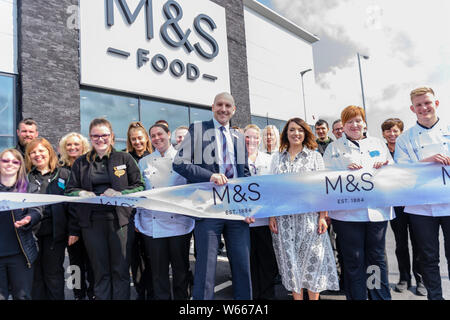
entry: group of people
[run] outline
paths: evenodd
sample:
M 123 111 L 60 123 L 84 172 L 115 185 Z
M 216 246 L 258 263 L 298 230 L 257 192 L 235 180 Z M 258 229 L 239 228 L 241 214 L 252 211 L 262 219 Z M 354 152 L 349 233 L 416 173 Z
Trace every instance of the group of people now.
M 234 299 L 246 300 L 275 299 L 275 280 L 277 276 L 296 301 L 303 299 L 305 290 L 310 300 L 317 300 L 323 290 L 343 291 L 349 300 L 390 299 L 385 242 L 388 220 L 394 230 L 400 277 L 395 289 L 400 292 L 411 286 L 411 266 L 408 244 L 408 230 L 413 248 L 412 269 L 419 295 L 428 295 L 428 299 L 443 299 L 439 269 L 439 225 L 444 233 L 446 258 L 450 259 L 450 204 L 309 212 L 263 218 L 246 217 L 241 220 L 200 218 L 146 209 L 82 203 L 58 203 L 47 206 L 0 212 L 0 299 L 46 299 L 63 300 L 65 283 L 63 266 L 66 247 L 69 254 L 70 264 L 79 268 L 82 284 L 74 290 L 75 299 L 130 300 L 130 269 L 138 299 L 175 300 L 213 300 L 217 257 L 223 236 L 230 265 Z M 386 142 L 368 135 L 364 110 L 357 106 L 347 106 L 341 113 L 341 118 L 331 125 L 335 140 L 328 136 L 329 125 L 322 119 L 315 124 L 316 136 L 305 121 L 299 118 L 289 119 L 280 134 L 276 127 L 269 125 L 262 130 L 252 123 L 240 130 L 229 125 L 237 107 L 230 93 L 218 93 L 212 104 L 212 119 L 175 130 L 175 147 L 167 121 L 158 121 L 147 130 L 140 122 L 132 122 L 128 127 L 126 151 L 114 149 L 114 133 L 111 123 L 103 117 L 91 120 L 88 139 L 73 131 L 61 138 L 57 152 L 46 139 L 39 137 L 37 122 L 26 118 L 18 124 L 18 146 L 0 152 L 0 192 L 22 192 L 87 197 L 105 196 L 114 197 L 151 189 L 208 181 L 222 187 L 234 178 L 271 174 L 295 174 L 323 170 L 358 170 L 364 168 L 379 168 L 396 163 L 429 162 L 450 166 L 450 125 L 436 116 L 439 103 L 430 87 L 420 87 L 411 92 L 411 110 L 417 117 L 417 124 L 404 132 L 401 119 L 388 119 L 380 126 Z M 368 286 L 369 269 L 375 266 L 379 271 L 379 285 Z M 195 272 L 190 269 L 189 254 L 192 235 L 194 240 Z

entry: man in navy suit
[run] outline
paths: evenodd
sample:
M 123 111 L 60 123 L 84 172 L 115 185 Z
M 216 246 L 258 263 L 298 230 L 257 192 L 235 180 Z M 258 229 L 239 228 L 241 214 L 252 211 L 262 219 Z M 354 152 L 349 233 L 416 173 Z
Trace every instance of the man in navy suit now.
M 236 110 L 234 99 L 230 93 L 220 93 L 215 98 L 212 107 L 213 119 L 209 121 L 197 122 L 191 125 L 188 132 L 180 146 L 179 152 L 174 160 L 173 169 L 187 179 L 189 183 L 211 182 L 219 186 L 225 185 L 229 179 L 250 176 L 248 165 L 248 158 L 243 135 L 230 127 L 230 121 Z M 196 258 L 193 293 L 193 300 L 214 300 L 215 277 L 218 249 L 222 233 L 225 241 L 232 274 L 234 300 L 252 300 L 250 265 L 250 250 L 249 223 L 254 222 L 254 218 L 247 218 L 243 220 L 231 220 L 211 218 L 196 219 L 194 234 L 196 249 Z

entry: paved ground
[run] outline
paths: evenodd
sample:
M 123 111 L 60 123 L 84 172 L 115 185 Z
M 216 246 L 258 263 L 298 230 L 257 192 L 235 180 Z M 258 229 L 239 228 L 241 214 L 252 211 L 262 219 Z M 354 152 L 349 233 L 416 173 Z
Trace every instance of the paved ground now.
M 389 270 L 389 281 L 391 288 L 392 300 L 426 300 L 426 297 L 419 296 L 415 295 L 415 285 L 414 280 L 410 289 L 402 293 L 398 293 L 393 290 L 394 285 L 398 282 L 399 276 L 397 262 L 395 255 L 395 240 L 391 229 L 389 226 L 386 240 Z M 226 258 L 226 254 L 218 256 L 215 296 L 216 300 L 229 300 L 233 297 L 228 259 Z M 440 265 L 444 298 L 450 299 L 450 283 L 447 268 L 447 263 L 444 252 L 442 231 L 440 235 L 441 251 L 441 261 Z M 281 285 L 276 286 L 276 295 L 278 300 L 292 300 L 292 295 L 284 289 L 285 288 Z M 341 295 L 321 295 L 321 299 L 326 300 L 345 300 L 345 296 Z M 73 294 L 71 290 L 66 289 L 66 299 L 71 300 L 73 299 Z M 192 271 L 194 268 L 194 259 L 191 253 L 191 261 Z M 132 300 L 136 297 L 135 291 L 132 287 Z M 66 267 L 68 264 L 68 259 L 66 259 Z

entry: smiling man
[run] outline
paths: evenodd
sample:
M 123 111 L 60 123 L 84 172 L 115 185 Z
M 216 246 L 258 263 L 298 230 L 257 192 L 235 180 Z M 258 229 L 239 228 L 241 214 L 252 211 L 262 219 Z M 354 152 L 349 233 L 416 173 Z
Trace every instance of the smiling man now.
M 417 124 L 405 131 L 397 140 L 395 151 L 395 161 L 399 163 L 426 162 L 449 166 L 450 162 L 450 127 L 448 119 L 440 119 L 437 114 L 439 103 L 432 88 L 426 87 L 421 87 L 413 90 L 410 94 L 412 104 L 409 109 L 417 116 Z M 429 300 L 443 300 L 439 263 L 439 226 L 443 230 L 445 245 L 445 253 L 448 261 L 450 257 L 450 203 L 442 204 L 406 206 L 404 211 L 409 214 L 410 224 L 418 246 L 420 266 L 422 270 L 424 283 L 427 290 Z M 450 265 L 448 264 L 449 271 L 450 273 Z
M 323 157 L 323 155 L 328 145 L 332 142 L 333 142 L 333 139 L 328 136 L 329 128 L 327 121 L 320 119 L 315 123 L 315 128 L 317 139 L 316 141 L 318 145 L 318 150 Z
M 235 101 L 231 94 L 225 92 L 216 95 L 212 107 L 213 116 L 212 120 L 192 124 L 181 145 L 173 164 L 174 170 L 187 179 L 189 183 L 211 182 L 218 186 L 226 185 L 229 179 L 251 176 L 248 165 L 248 156 L 243 135 L 230 127 L 230 120 L 236 112 Z M 193 295 L 193 300 L 214 300 L 215 278 L 218 248 L 223 234 L 231 267 L 233 283 L 233 295 L 236 300 L 252 300 L 252 292 L 250 270 L 250 240 L 249 223 L 254 222 L 253 218 L 248 218 L 244 221 L 209 218 L 196 219 L 194 233 L 197 254 L 195 268 Z
M 16 147 L 17 150 L 24 156 L 26 145 L 31 141 L 39 136 L 38 127 L 36 121 L 30 118 L 26 118 L 19 122 L 17 131 L 18 143 Z

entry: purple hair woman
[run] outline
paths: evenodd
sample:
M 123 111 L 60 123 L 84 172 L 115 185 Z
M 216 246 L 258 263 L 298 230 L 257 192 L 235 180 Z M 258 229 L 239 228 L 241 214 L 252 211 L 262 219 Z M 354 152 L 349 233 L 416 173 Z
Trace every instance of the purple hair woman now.
M 32 233 L 32 227 L 40 221 L 41 217 L 41 208 L 27 208 L 0 212 L 0 300 L 8 300 L 10 286 L 13 300 L 30 300 L 33 281 L 33 266 L 38 254 L 36 243 Z M 15 149 L 6 149 L 0 153 L 0 192 L 29 192 L 28 183 L 26 177 L 25 166 L 23 158 L 19 152 Z

